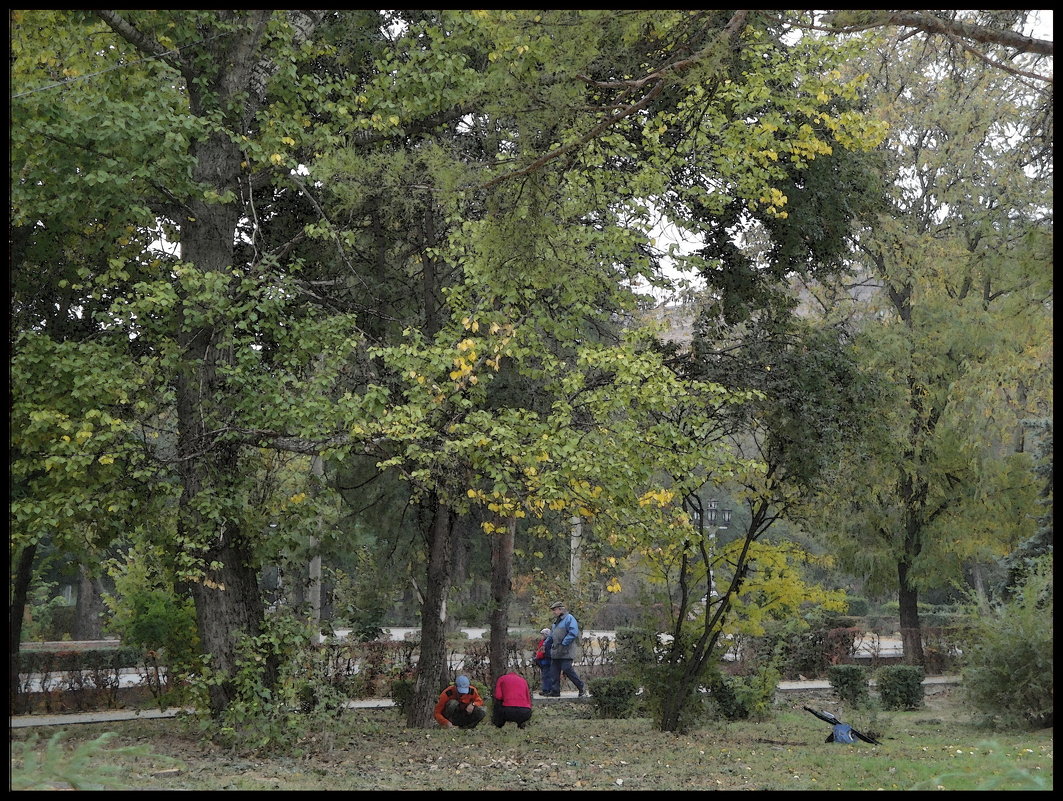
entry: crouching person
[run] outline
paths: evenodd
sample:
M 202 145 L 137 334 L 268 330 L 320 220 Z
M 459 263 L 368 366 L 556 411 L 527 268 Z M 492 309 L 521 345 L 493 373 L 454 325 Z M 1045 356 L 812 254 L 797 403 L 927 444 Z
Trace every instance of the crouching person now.
M 472 686 L 467 676 L 459 675 L 454 684 L 447 687 L 440 695 L 434 710 L 433 715 L 441 727 L 448 728 L 455 726 L 465 729 L 472 729 L 484 718 L 486 713 L 483 707 L 484 701 L 475 686 Z
M 532 700 L 530 688 L 526 680 L 518 674 L 512 671 L 499 677 L 494 688 L 493 698 L 492 721 L 495 726 L 501 728 L 507 722 L 514 721 L 519 729 L 525 729 L 532 715 Z

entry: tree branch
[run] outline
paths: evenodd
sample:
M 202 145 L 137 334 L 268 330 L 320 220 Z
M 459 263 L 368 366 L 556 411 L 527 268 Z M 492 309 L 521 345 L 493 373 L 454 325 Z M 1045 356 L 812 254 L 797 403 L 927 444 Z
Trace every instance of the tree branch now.
M 159 59 L 180 72 L 186 81 L 190 81 L 192 77 L 185 62 L 181 59 L 175 57 L 176 51 L 166 48 L 154 38 L 144 34 L 116 12 L 111 10 L 96 10 L 95 12 L 112 30 L 131 44 L 141 52 Z
M 597 87 L 630 89 L 641 88 L 651 82 L 654 86 L 638 101 L 620 109 L 615 113 L 608 116 L 577 140 L 547 153 L 522 168 L 500 175 L 481 185 L 480 189 L 487 189 L 505 180 L 528 174 L 595 139 L 607 128 L 641 110 L 663 91 L 666 77 L 685 70 L 703 60 L 710 50 L 735 37 L 745 25 L 749 10 L 738 10 L 728 22 L 714 42 L 691 57 L 674 62 L 641 79 L 629 81 L 596 82 L 584 75 L 576 75 L 578 79 Z
M 1014 31 L 997 29 L 965 22 L 946 20 L 921 12 L 906 11 L 886 12 L 886 19 L 879 24 L 915 28 L 927 33 L 943 34 L 986 44 L 997 44 L 1014 49 L 1018 53 L 1027 52 L 1048 56 L 1054 56 L 1054 42 L 1030 37 Z

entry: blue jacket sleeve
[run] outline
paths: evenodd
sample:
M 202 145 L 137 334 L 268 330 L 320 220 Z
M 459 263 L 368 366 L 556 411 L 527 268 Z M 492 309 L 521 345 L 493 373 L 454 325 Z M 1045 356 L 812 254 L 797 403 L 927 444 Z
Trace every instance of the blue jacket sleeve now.
M 579 639 L 579 628 L 575 618 L 570 613 L 566 619 L 567 632 L 561 643 L 562 646 L 566 646 Z

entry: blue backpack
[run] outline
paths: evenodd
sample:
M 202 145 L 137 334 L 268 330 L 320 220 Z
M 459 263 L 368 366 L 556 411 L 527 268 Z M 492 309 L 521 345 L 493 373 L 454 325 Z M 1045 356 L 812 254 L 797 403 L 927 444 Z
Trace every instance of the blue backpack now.
M 857 742 L 853 734 L 851 725 L 843 723 L 839 723 L 833 726 L 832 741 L 836 743 L 842 743 L 851 744 Z

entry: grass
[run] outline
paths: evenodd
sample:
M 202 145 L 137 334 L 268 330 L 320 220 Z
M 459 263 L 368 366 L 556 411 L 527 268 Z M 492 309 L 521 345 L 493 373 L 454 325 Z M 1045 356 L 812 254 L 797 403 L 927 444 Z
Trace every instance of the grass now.
M 837 704 L 820 696 L 782 695 L 769 720 L 713 723 L 683 735 L 657 732 L 647 718 L 604 720 L 594 718 L 592 704 L 568 702 L 537 706 L 530 728 L 520 731 L 511 723 L 499 731 L 486 720 L 473 730 L 408 730 L 395 710 L 346 712 L 333 730 L 319 731 L 301 745 L 298 755 L 250 756 L 226 752 L 206 741 L 193 720 L 155 719 L 69 726 L 58 740 L 71 756 L 84 753 L 101 734 L 113 733 L 82 771 L 107 766 L 106 775 L 82 780 L 93 787 L 163 790 L 542 790 L 565 789 L 705 790 L 1052 789 L 1053 730 L 989 732 L 968 720 L 961 699 L 947 692 L 928 697 L 923 710 L 881 713 L 873 721 L 865 711 L 842 717 L 862 730 L 877 730 L 882 746 L 824 744 L 829 726 L 801 709 L 804 704 L 841 714 Z M 47 786 L 47 776 L 26 777 L 27 763 L 38 770 L 49 761 L 35 756 L 45 737 L 55 741 L 55 729 L 11 729 L 13 789 L 19 782 Z

